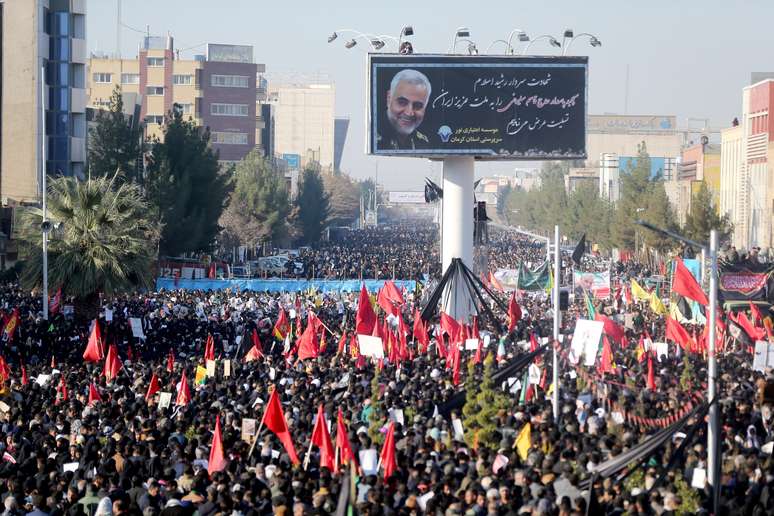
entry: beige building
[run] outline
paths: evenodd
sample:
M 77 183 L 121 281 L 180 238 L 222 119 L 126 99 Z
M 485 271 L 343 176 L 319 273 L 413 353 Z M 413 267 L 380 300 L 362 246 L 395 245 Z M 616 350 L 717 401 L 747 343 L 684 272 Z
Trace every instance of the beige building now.
M 45 67 L 46 170 L 51 174 L 80 177 L 84 174 L 86 125 L 85 110 L 85 73 L 86 53 L 85 30 L 86 0 L 0 0 L 2 75 L 2 101 L 0 105 L 1 132 L 0 141 L 0 195 L 3 205 L 40 202 L 41 152 L 43 139 L 42 108 L 41 104 L 42 68 Z
M 302 167 L 313 160 L 319 162 L 323 169 L 332 169 L 334 162 L 335 87 L 332 83 L 322 84 L 269 84 L 267 102 L 273 105 L 274 151 L 276 155 L 295 154 L 300 156 Z

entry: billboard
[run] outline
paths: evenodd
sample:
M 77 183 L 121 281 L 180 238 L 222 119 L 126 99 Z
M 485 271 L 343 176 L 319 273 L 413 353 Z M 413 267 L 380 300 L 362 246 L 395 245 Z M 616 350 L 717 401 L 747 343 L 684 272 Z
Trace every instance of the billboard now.
M 719 278 L 719 294 L 722 302 L 747 300 L 771 302 L 774 291 L 774 265 L 768 264 L 761 264 L 743 263 L 739 264 L 721 263 Z
M 674 133 L 677 129 L 677 125 L 676 116 L 640 115 L 589 115 L 587 123 L 587 131 L 590 133 L 636 134 L 647 133 Z
M 368 54 L 368 125 L 367 150 L 368 154 L 421 157 L 472 156 L 484 159 L 586 159 L 585 141 L 588 61 L 585 57 L 483 56 Z
M 281 154 L 281 159 L 286 160 L 287 165 L 290 170 L 296 170 L 300 169 L 301 160 L 300 155 L 296 154 Z
M 211 44 L 207 44 L 207 61 L 243 63 L 253 63 L 253 46 L 244 45 Z
M 424 191 L 390 191 L 388 195 L 388 200 L 390 204 L 424 204 L 425 200 Z

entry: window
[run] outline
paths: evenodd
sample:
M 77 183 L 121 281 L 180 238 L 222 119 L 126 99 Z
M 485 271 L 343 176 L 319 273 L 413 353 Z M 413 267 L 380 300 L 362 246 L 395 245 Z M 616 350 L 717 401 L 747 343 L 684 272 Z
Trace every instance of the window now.
M 217 87 L 230 87 L 247 88 L 249 84 L 249 79 L 247 76 L 231 75 L 211 75 L 211 85 Z
M 235 104 L 213 103 L 211 106 L 211 114 L 218 116 L 248 116 L 248 105 L 244 104 Z
M 163 124 L 164 120 L 164 116 L 162 115 L 146 115 L 145 119 L 146 123 L 151 124 L 159 124 L 159 125 Z
M 149 67 L 164 67 L 164 58 L 156 57 L 149 57 L 148 56 L 147 61 Z
M 173 84 L 178 85 L 191 85 L 192 83 L 192 75 L 173 75 Z
M 212 140 L 212 143 L 228 145 L 248 145 L 248 133 L 224 132 L 212 132 L 211 136 Z
M 98 83 L 111 83 L 112 81 L 112 74 L 110 73 L 93 73 L 93 82 Z
M 122 73 L 121 78 L 121 83 L 124 84 L 139 84 L 139 74 L 129 73 Z
M 187 115 L 189 115 L 193 113 L 193 104 L 191 103 L 187 103 L 183 104 L 179 103 L 175 103 L 174 108 L 182 114 Z
M 69 39 L 65 37 L 58 38 L 52 36 L 49 40 L 49 49 L 50 59 L 54 61 L 69 61 Z
M 146 94 L 152 96 L 163 96 L 164 94 L 164 87 L 160 86 L 147 86 L 146 89 Z

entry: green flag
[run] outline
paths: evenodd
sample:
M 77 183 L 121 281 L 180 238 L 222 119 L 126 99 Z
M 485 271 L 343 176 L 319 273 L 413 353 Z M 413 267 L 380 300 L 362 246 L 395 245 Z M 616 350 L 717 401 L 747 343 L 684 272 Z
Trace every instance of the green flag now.
M 583 293 L 585 302 L 588 314 L 588 318 L 591 320 L 595 320 L 595 311 L 594 306 L 591 300 L 588 295 L 587 291 L 584 288 Z

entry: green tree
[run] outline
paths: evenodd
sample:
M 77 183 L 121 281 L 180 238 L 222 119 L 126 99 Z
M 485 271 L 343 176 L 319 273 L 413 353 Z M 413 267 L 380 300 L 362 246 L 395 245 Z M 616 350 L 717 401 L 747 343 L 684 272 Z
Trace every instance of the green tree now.
M 680 380 L 680 384 L 684 392 L 691 392 L 693 383 L 695 376 L 695 372 L 691 361 L 687 352 L 683 356 L 683 370 L 681 374 Z
M 163 224 L 160 245 L 160 254 L 175 256 L 185 253 L 209 250 L 220 229 L 218 223 L 225 206 L 231 183 L 229 174 L 219 172 L 218 157 L 209 146 L 209 132 L 198 127 L 190 120 L 184 120 L 181 110 L 173 109 L 168 115 L 165 125 L 163 142 L 156 142 L 153 149 L 153 165 L 149 178 L 148 196 Z
M 157 223 L 149 217 L 149 207 L 137 185 L 117 181 L 113 178 L 89 178 L 83 182 L 71 177 L 62 177 L 50 180 L 48 184 L 47 208 L 48 218 L 52 225 L 48 247 L 48 269 L 49 285 L 52 290 L 61 287 L 63 295 L 76 297 L 77 315 L 92 318 L 97 314 L 100 293 L 109 295 L 152 285 L 152 269 L 159 232 Z M 42 246 L 40 230 L 42 219 L 42 209 L 28 206 L 20 213 L 19 238 L 22 256 L 26 260 L 21 279 L 26 289 L 42 286 Z
M 626 249 L 634 249 L 637 232 L 635 221 L 641 217 L 641 211 L 646 209 L 649 202 L 651 163 L 645 143 L 644 141 L 638 147 L 638 157 L 630 163 L 625 173 L 621 175 L 620 193 L 615 212 L 615 223 L 612 228 L 612 239 L 617 246 Z
M 646 197 L 647 204 L 641 218 L 646 221 L 657 227 L 672 230 L 677 230 L 676 218 L 665 191 L 664 183 L 660 180 L 650 182 Z M 652 231 L 647 230 L 642 233 L 644 237 L 644 241 L 646 245 L 662 253 L 675 247 L 676 243 L 672 238 Z
M 221 216 L 220 224 L 223 228 L 223 240 L 247 246 L 254 247 L 265 241 L 279 242 L 287 236 L 288 228 L 288 219 L 291 209 L 289 196 L 283 176 L 258 150 L 252 150 L 234 169 L 234 188 L 227 207 Z
M 307 167 L 303 172 L 297 199 L 299 229 L 305 243 L 310 244 L 319 241 L 328 219 L 330 208 L 328 195 L 325 191 L 321 175 L 317 167 Z
M 118 170 L 127 181 L 141 181 L 137 165 L 143 150 L 142 126 L 126 116 L 123 111 L 123 103 L 120 86 L 116 86 L 111 96 L 109 108 L 105 111 L 101 110 L 97 112 L 95 125 L 89 132 L 88 158 L 90 174 L 96 176 L 105 176 L 112 177 Z
M 718 231 L 718 237 L 720 241 L 728 239 L 734 230 L 727 214 L 721 217 L 718 213 L 717 206 L 711 190 L 710 190 L 705 182 L 702 182 L 698 191 L 692 195 L 691 203 L 691 207 L 687 215 L 683 231 L 685 235 L 694 240 L 700 242 L 709 242 L 710 231 L 714 229 Z
M 329 197 L 330 209 L 328 220 L 330 224 L 341 225 L 348 225 L 358 217 L 360 206 L 360 198 L 361 190 L 359 185 L 353 181 L 348 175 L 342 174 L 323 174 L 323 182 L 326 193 Z
M 568 197 L 567 208 L 564 218 L 565 224 L 561 231 L 575 241 L 585 234 L 588 240 L 599 244 L 606 248 L 612 247 L 610 235 L 613 213 L 613 208 L 611 203 L 599 195 L 599 190 L 596 183 L 584 182 L 577 187 Z
M 477 388 L 476 394 L 466 399 L 466 403 L 463 409 L 463 420 L 466 441 L 472 446 L 475 440 L 481 448 L 498 449 L 500 441 L 496 437 L 498 430 L 498 423 L 497 419 L 501 411 L 507 410 L 509 403 L 508 398 L 496 389 L 492 379 L 494 359 L 490 353 L 484 361 L 484 367 L 482 379 Z M 472 388 L 474 382 L 471 375 L 471 381 L 466 382 L 466 388 Z
M 381 428 L 385 425 L 386 421 L 381 400 L 381 392 L 379 382 L 379 375 L 381 371 L 377 368 L 371 381 L 371 411 L 368 416 L 369 426 L 367 432 L 373 443 L 381 445 L 384 441 L 384 436 L 381 432 Z

